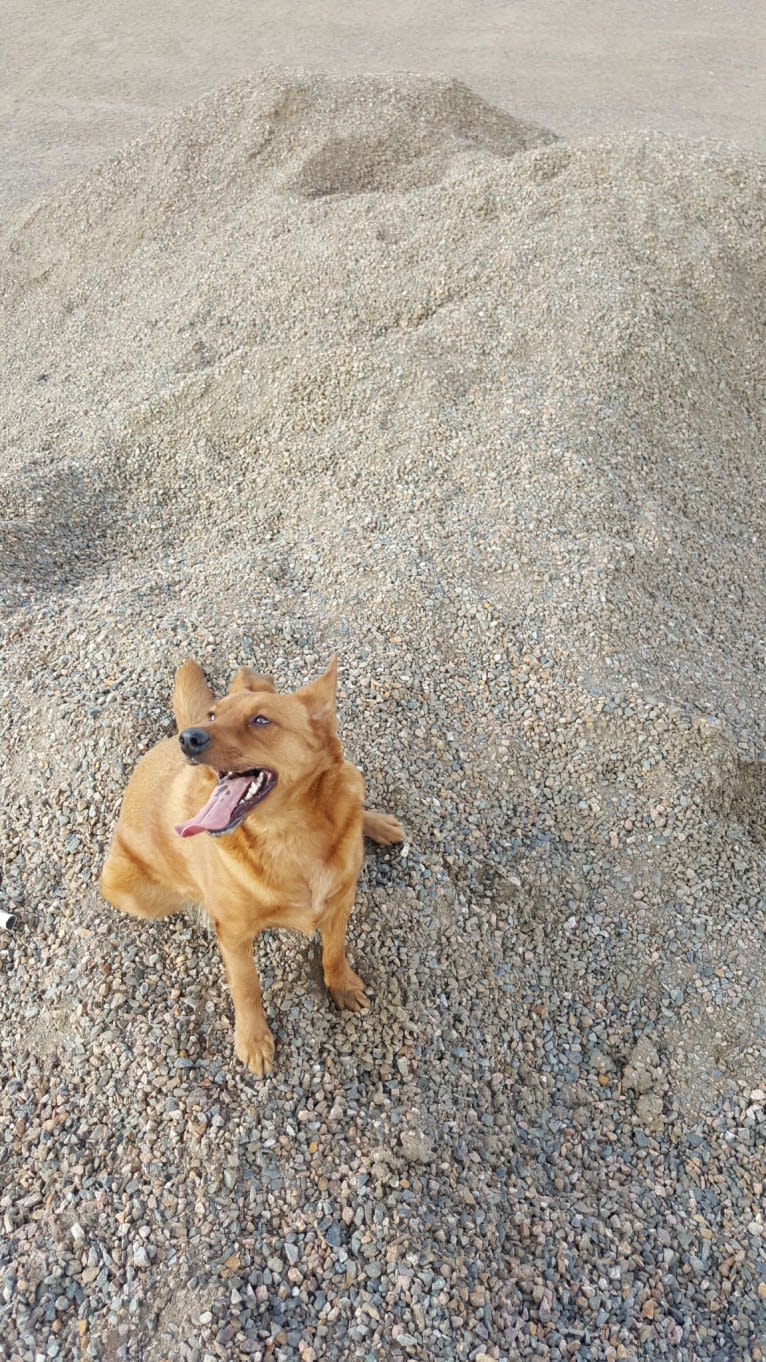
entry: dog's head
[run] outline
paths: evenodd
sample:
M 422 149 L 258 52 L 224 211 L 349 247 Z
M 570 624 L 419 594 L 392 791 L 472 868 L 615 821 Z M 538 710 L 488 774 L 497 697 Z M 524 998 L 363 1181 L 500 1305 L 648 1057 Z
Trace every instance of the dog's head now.
M 273 812 L 341 756 L 336 734 L 335 703 L 338 659 L 334 659 L 322 677 L 291 695 L 277 695 L 271 678 L 242 667 L 237 673 L 226 696 L 212 705 L 205 723 L 184 729 L 178 737 L 187 761 L 212 768 L 218 778 L 212 794 L 196 817 L 174 829 L 184 838 L 205 831 L 217 836 L 234 831 L 266 799 Z

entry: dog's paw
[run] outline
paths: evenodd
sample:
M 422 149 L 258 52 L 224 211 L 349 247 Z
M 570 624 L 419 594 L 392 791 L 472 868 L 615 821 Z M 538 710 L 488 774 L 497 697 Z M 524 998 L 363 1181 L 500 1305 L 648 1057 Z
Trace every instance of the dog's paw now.
M 401 843 L 404 839 L 404 830 L 398 820 L 393 815 L 380 815 L 379 832 L 381 845 L 393 845 Z
M 248 1030 L 243 1027 L 235 1027 L 235 1049 L 237 1056 L 248 1068 L 252 1072 L 260 1077 L 264 1076 L 270 1073 L 272 1069 L 274 1050 L 274 1042 L 272 1034 L 267 1028 L 259 1030 Z
M 339 1009 L 355 1012 L 367 1010 L 370 1006 L 370 1001 L 366 994 L 364 984 L 360 977 L 353 971 L 349 969 L 347 975 L 339 986 L 328 985 L 332 997 Z
M 364 834 L 379 845 L 388 846 L 400 843 L 404 840 L 404 831 L 400 823 L 394 816 L 372 810 L 364 810 L 363 825 Z

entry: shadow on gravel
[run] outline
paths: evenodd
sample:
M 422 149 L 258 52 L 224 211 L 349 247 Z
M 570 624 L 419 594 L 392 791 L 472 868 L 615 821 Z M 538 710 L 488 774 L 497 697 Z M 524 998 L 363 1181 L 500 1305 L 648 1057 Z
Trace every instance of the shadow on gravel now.
M 0 522 L 0 603 L 12 609 L 23 605 L 29 597 L 53 591 L 60 592 L 101 571 L 121 550 L 115 528 L 121 518 L 96 469 L 85 471 L 70 464 L 25 481 L 23 488 L 7 484 L 1 489 L 5 512 Z
M 766 846 L 766 760 L 746 761 L 742 760 L 737 762 L 737 772 L 732 803 L 732 809 L 735 815 L 746 828 L 757 844 Z

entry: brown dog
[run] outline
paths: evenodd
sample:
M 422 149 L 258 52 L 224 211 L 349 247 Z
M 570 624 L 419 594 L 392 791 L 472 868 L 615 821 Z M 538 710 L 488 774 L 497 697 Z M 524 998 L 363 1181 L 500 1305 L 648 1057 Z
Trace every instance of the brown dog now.
M 173 705 L 180 738 L 161 741 L 141 759 L 128 785 L 113 841 L 101 878 L 101 892 L 111 904 L 141 918 L 155 918 L 178 912 L 191 902 L 203 905 L 213 921 L 234 1001 L 236 1055 L 259 1076 L 271 1069 L 274 1046 L 264 1013 L 259 982 L 252 958 L 253 939 L 264 928 L 289 928 L 321 936 L 324 979 L 338 1007 L 356 1011 L 369 1007 L 363 983 L 345 959 L 345 934 L 363 858 L 363 833 L 384 846 L 401 841 L 404 833 L 395 818 L 363 809 L 364 788 L 361 773 L 343 757 L 335 725 L 336 659 L 321 678 L 291 695 L 277 695 L 271 678 L 240 668 L 226 697 L 216 703 L 198 663 L 189 661 L 176 674 Z

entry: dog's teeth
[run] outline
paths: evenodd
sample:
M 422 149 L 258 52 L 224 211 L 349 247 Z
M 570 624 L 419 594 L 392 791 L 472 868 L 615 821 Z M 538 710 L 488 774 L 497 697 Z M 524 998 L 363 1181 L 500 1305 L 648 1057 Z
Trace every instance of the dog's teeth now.
M 241 797 L 241 802 L 249 800 L 255 797 L 260 791 L 266 782 L 267 776 L 266 771 L 260 771 L 256 778 L 252 780 L 244 794 Z

